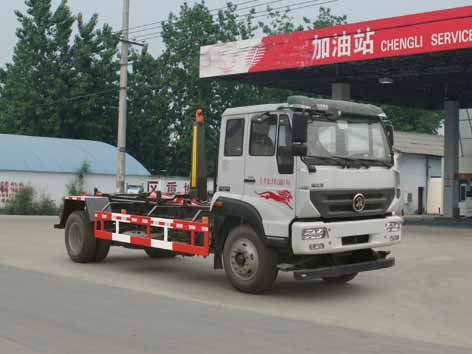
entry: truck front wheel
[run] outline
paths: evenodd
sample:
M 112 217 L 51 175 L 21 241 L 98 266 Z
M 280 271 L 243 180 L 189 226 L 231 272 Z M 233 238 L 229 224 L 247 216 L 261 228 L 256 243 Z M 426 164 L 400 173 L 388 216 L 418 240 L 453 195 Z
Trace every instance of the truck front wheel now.
M 96 239 L 94 238 L 92 224 L 89 220 L 88 217 L 84 211 L 76 211 L 71 213 L 67 220 L 65 230 L 65 243 L 68 255 L 75 262 L 82 263 L 86 263 L 95 261 L 96 251 Z
M 277 276 L 278 271 L 277 266 L 277 255 L 275 251 L 267 247 L 253 229 L 247 225 L 241 225 L 231 230 L 226 240 L 223 251 L 223 260 L 225 272 L 229 280 L 234 287 L 240 291 L 248 293 L 258 294 L 270 290 Z

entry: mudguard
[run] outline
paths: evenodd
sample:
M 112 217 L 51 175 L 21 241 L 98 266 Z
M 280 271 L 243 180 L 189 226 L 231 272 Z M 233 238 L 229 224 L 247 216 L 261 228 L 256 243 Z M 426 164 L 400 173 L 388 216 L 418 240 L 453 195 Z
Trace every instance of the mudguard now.
M 216 200 L 211 209 L 212 213 L 215 217 L 214 221 L 213 236 L 214 264 L 215 269 L 222 269 L 221 256 L 226 237 L 231 228 L 235 224 L 227 221 L 240 219 L 243 222 L 250 225 L 268 247 L 286 250 L 290 248 L 288 239 L 278 238 L 266 235 L 261 216 L 255 207 L 243 201 L 230 198 L 221 197 Z M 223 202 L 222 206 L 218 207 L 216 202 Z
M 54 225 L 54 228 L 59 229 L 64 229 L 68 218 L 71 213 L 78 210 L 85 210 L 89 217 L 90 221 L 93 221 L 94 217 L 94 213 L 97 211 L 112 211 L 108 205 L 110 200 L 106 197 L 82 196 L 77 197 L 66 197 L 64 201 L 64 205 L 61 212 L 59 224 Z

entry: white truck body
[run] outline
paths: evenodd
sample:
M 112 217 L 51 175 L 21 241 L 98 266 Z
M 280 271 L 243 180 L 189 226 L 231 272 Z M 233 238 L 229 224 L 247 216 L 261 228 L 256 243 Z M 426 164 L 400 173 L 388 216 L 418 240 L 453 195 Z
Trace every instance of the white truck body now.
M 227 109 L 222 118 L 216 191 L 210 201 L 206 191 L 203 116 L 197 111 L 194 133 L 190 194 L 160 193 L 157 183 L 147 192 L 128 194 L 104 194 L 98 191 L 92 196 L 71 196 L 66 198 L 59 222 L 55 227 L 65 229 L 65 244 L 70 258 L 77 263 L 99 262 L 106 257 L 111 246 L 143 249 L 150 258 L 167 258 L 177 256 L 208 256 L 212 252 L 214 269 L 224 269 L 229 281 L 238 290 L 250 293 L 260 293 L 271 289 L 279 271 L 292 272 L 296 280 L 322 279 L 328 282 L 341 283 L 351 281 L 358 273 L 392 267 L 396 260 L 385 251 L 377 250 L 400 242 L 402 219 L 395 215 L 400 195 L 398 171 L 394 168 L 392 128 L 384 123 L 384 113 L 377 107 L 340 101 L 290 97 L 288 103 Z

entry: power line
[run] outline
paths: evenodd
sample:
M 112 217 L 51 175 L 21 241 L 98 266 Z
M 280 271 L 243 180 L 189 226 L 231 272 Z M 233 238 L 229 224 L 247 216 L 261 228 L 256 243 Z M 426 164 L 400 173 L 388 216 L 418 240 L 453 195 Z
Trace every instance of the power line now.
M 255 4 L 250 6 L 240 8 L 236 8 L 236 13 L 246 10 L 263 6 L 267 5 L 268 6 L 272 4 L 279 3 L 285 1 L 290 1 L 288 0 L 271 0 L 273 1 L 268 1 L 264 3 L 259 4 Z M 129 31 L 129 34 L 134 34 L 139 33 L 146 32 L 150 30 L 157 29 L 162 27 L 161 24 L 163 22 L 168 22 L 166 21 L 161 21 L 160 23 L 155 26 L 148 27 L 136 30 L 133 30 Z M 256 1 L 250 1 L 248 2 L 244 2 L 240 4 L 253 3 Z M 222 8 L 220 8 L 216 10 L 228 9 L 226 7 Z M 218 15 L 219 14 L 215 14 L 211 16 L 214 17 Z M 215 8 L 214 10 L 210 10 L 210 13 L 214 12 Z M 138 35 L 137 37 L 141 36 L 142 35 Z
M 330 0 L 322 2 L 318 2 L 321 0 L 315 0 L 318 1 L 312 4 L 298 7 L 294 7 L 290 8 L 289 6 L 282 6 L 278 8 L 270 9 L 273 11 L 282 9 L 286 7 L 289 7 L 289 12 L 291 12 L 299 10 L 316 6 L 319 6 L 325 4 L 333 3 L 338 1 L 340 0 Z M 297 4 L 298 5 L 303 5 L 301 4 L 313 2 L 313 0 L 312 1 L 308 1 Z M 267 16 L 267 14 L 265 15 L 260 15 L 253 18 L 259 18 Z
M 296 11 L 302 9 L 310 7 L 316 6 L 339 1 L 337 0 L 333 0 L 322 2 L 318 2 L 321 0 L 310 0 L 302 2 L 286 4 L 282 6 L 269 9 L 272 11 L 276 11 L 281 9 L 288 8 L 290 12 Z M 249 17 L 253 15 L 252 19 L 266 17 L 271 12 L 267 10 L 262 10 L 258 11 L 251 13 L 252 12 L 237 15 L 236 18 Z M 160 37 L 163 31 L 156 31 L 158 32 L 153 32 L 142 35 L 136 37 L 143 41 Z M 296 6 L 301 5 L 310 3 L 310 5 L 300 7 L 290 8 L 290 6 Z M 279 2 L 279 1 L 273 1 L 269 3 Z M 255 17 L 254 15 L 259 15 Z
M 129 33 L 135 33 L 139 32 L 133 30 L 138 29 L 145 27 L 156 25 L 158 26 L 152 27 L 153 28 L 161 27 L 160 26 L 162 22 L 167 22 L 164 20 L 159 20 L 161 21 L 157 21 L 140 25 L 129 27 L 128 30 Z M 239 6 L 248 4 L 252 3 L 256 3 L 263 0 L 253 0 L 249 1 L 244 1 L 236 3 L 233 3 L 234 5 Z M 214 13 L 219 11 L 227 9 L 227 6 L 222 6 L 224 7 L 214 8 L 209 10 L 210 13 Z M 123 28 L 123 30 L 115 32 L 119 34 L 125 30 Z M 279 0 L 275 2 L 281 1 L 285 1 L 283 0 Z M 253 5 L 256 6 L 261 6 L 259 5 Z
M 240 14 L 235 17 L 250 16 L 252 12 L 249 12 L 241 15 L 241 11 L 243 11 L 260 7 L 265 6 L 269 7 L 269 6 L 277 3 L 284 2 L 288 1 L 289 3 L 283 5 L 274 9 L 275 10 L 307 3 L 307 2 L 320 1 L 318 0 L 314 0 L 296 3 L 290 2 L 294 0 L 273 0 L 258 4 L 254 4 L 254 2 L 263 1 L 261 0 L 256 0 L 254 1 L 244 2 L 237 4 L 239 5 L 253 3 L 253 5 L 240 8 L 236 8 L 235 14 Z M 145 36 L 154 35 L 159 33 L 162 28 L 161 24 L 167 21 L 161 21 L 158 25 L 152 26 L 136 30 L 130 31 L 130 34 L 135 34 L 134 38 L 139 38 Z M 146 33 L 135 35 L 137 33 L 147 32 L 154 29 L 159 30 L 150 33 Z M 255 14 L 259 14 L 267 12 L 267 10 L 260 10 L 255 12 Z M 214 12 L 216 10 L 226 9 L 226 7 L 222 7 L 222 8 L 210 10 L 210 12 Z M 217 13 L 211 16 L 214 17 L 219 15 Z
M 113 89 L 109 89 L 101 91 L 98 91 L 94 93 L 84 95 L 72 96 L 73 97 L 59 99 L 52 102 L 41 104 L 34 104 L 33 106 L 25 107 L 16 107 L 12 109 L 14 110 L 29 109 L 40 107 L 45 107 L 57 105 L 63 103 L 65 103 L 82 99 L 94 97 L 98 96 L 102 96 L 109 93 L 118 91 L 114 87 Z
M 236 18 L 240 18 L 253 16 L 252 19 L 267 17 L 271 11 L 275 11 L 287 8 L 291 12 L 297 11 L 303 9 L 326 4 L 337 2 L 339 0 L 332 0 L 324 1 L 320 2 L 320 0 L 311 0 L 295 3 L 286 4 L 282 6 L 270 9 L 270 11 L 266 10 L 253 12 L 253 13 L 249 12 L 249 13 L 237 15 Z M 140 40 L 144 41 L 156 38 L 161 37 L 162 31 L 158 31 L 149 33 L 136 37 Z M 305 6 L 298 6 L 303 5 Z

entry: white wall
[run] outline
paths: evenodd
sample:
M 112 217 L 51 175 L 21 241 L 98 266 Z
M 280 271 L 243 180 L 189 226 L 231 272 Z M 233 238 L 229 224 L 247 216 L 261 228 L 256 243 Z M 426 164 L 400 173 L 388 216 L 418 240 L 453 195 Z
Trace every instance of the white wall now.
M 148 182 L 144 189 L 146 191 L 150 193 L 152 188 L 163 193 L 188 193 L 190 188 L 190 178 L 186 177 L 159 176 L 154 176 L 156 177 L 149 178 Z M 214 185 L 213 178 L 207 178 L 207 189 L 209 193 L 213 193 L 213 189 Z
M 423 205 L 426 210 L 427 207 L 428 189 L 431 177 L 438 177 L 442 176 L 442 159 L 438 157 L 428 157 L 423 155 L 405 154 L 400 154 L 397 160 L 398 167 L 400 172 L 402 195 L 403 210 L 405 214 L 413 214 L 417 213 L 418 205 L 418 187 L 424 187 L 423 198 Z M 411 193 L 412 197 L 412 201 L 408 203 L 408 193 Z
M 76 174 L 70 174 L 46 173 L 32 172 L 0 171 L 0 207 L 4 207 L 6 199 L 11 199 L 14 195 L 20 184 L 25 185 L 31 185 L 38 193 L 46 196 L 54 200 L 59 205 L 67 193 L 66 188 L 67 184 L 73 183 L 76 179 Z M 177 193 L 184 193 L 190 182 L 189 178 L 181 177 L 171 177 L 131 176 L 127 176 L 126 183 L 132 185 L 142 185 L 144 191 L 148 191 L 148 181 L 153 181 L 158 182 L 159 187 L 156 189 L 166 193 L 173 191 L 168 187 L 175 183 Z M 89 174 L 85 176 L 86 192 L 92 195 L 94 188 L 98 188 L 100 192 L 113 193 L 116 189 L 116 183 L 115 176 L 111 175 L 103 175 Z M 213 190 L 213 178 L 208 178 L 208 190 L 211 194 Z M 6 189 L 6 184 L 8 184 L 8 192 L 1 193 Z
M 45 195 L 52 199 L 59 204 L 67 193 L 66 189 L 66 185 L 73 182 L 76 178 L 75 174 L 46 173 L 34 172 L 0 171 L 0 207 L 4 206 L 6 199 L 12 198 L 15 190 L 13 186 L 21 184 L 26 185 L 31 185 L 40 194 Z M 114 175 L 100 175 L 90 174 L 85 177 L 86 191 L 92 195 L 94 187 L 103 192 L 111 193 L 116 190 L 116 181 Z M 146 189 L 146 181 L 150 178 L 145 176 L 127 176 L 127 183 L 141 185 Z M 5 192 L 6 183 L 8 183 L 8 192 Z

